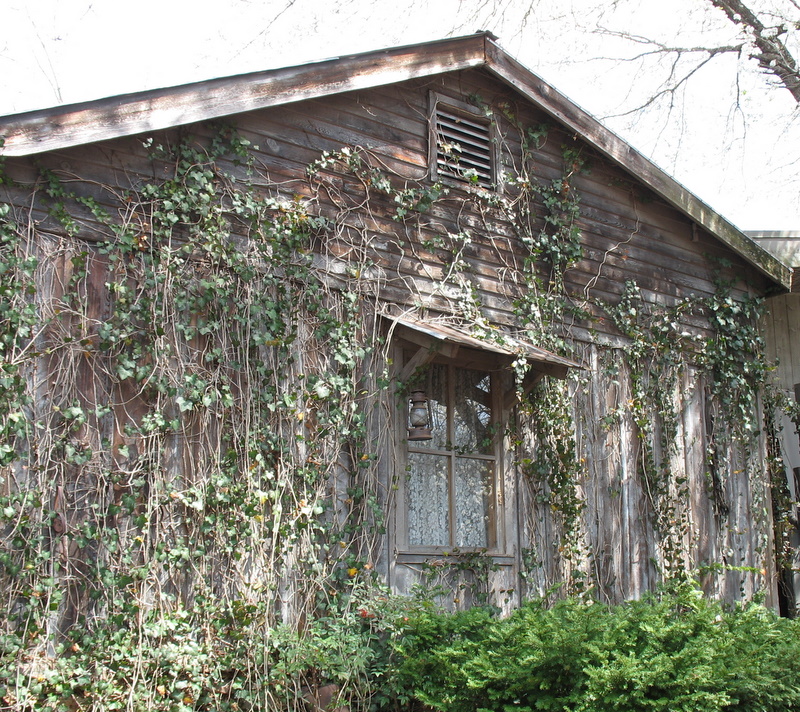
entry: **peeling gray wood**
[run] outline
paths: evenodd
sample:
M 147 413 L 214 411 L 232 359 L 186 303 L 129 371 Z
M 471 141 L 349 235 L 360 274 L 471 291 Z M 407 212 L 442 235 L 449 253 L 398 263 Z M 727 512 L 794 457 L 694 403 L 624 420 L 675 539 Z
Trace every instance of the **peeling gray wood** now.
M 343 57 L 287 68 L 200 82 L 167 89 L 148 91 L 63 107 L 20 114 L 0 121 L 5 144 L 0 153 L 10 156 L 31 154 L 208 120 L 268 107 L 463 69 L 484 64 L 484 34 L 463 38 Z
M 597 579 L 601 597 L 618 602 L 651 589 L 658 579 L 659 536 L 654 527 L 652 503 L 639 470 L 640 444 L 627 404 L 631 398 L 630 372 L 619 349 L 626 343 L 599 309 L 597 323 L 569 326 L 582 363 L 589 365 L 573 387 L 573 413 L 580 450 L 587 466 L 580 487 L 587 505 L 579 536 L 588 554 L 585 573 Z M 423 305 L 442 315 L 461 317 L 458 293 L 439 288 L 454 255 L 425 246 L 432 236 L 466 226 L 474 239 L 462 256 L 470 266 L 464 277 L 479 292 L 483 317 L 494 325 L 519 326 L 513 301 L 525 287 L 513 275 L 525 256 L 511 227 L 495 214 L 478 215 L 465 193 L 456 191 L 410 229 L 392 218 L 392 206 L 373 195 L 370 213 L 356 215 L 344 234 L 320 244 L 313 265 L 325 282 L 342 287 L 353 286 L 348 276 L 350 241 L 369 239 L 371 271 L 360 287 L 400 313 L 424 313 Z M 714 292 L 713 275 L 704 252 L 727 256 L 735 263 L 730 275 L 755 277 L 758 291 L 770 285 L 720 242 L 702 230 L 694 243 L 692 223 L 679 211 L 659 200 L 636 206 L 624 201 L 628 193 L 608 186 L 613 179 L 629 179 L 613 162 L 595 156 L 596 170 L 580 179 L 580 194 L 587 193 L 581 216 L 586 259 L 566 274 L 570 291 L 580 296 L 596 275 L 591 296 L 614 301 L 626 279 L 643 284 L 648 304 L 667 305 L 688 295 L 703 296 Z M 716 511 L 707 478 L 704 386 L 690 376 L 676 399 L 682 430 L 677 437 L 684 456 L 670 456 L 674 472 L 689 479 L 689 492 L 681 504 L 693 523 L 683 554 L 689 566 L 723 559 L 771 568 L 772 562 L 762 560 L 754 541 L 768 534 L 758 521 L 758 481 L 753 481 L 733 457 L 725 464 L 725 501 L 735 502 L 730 521 Z M 333 130 L 332 117 L 345 98 L 294 104 L 291 112 L 278 108 L 243 117 L 248 139 L 261 145 L 258 161 L 265 171 L 257 190 L 272 190 L 271 181 L 287 192 L 309 190 L 304 171 L 320 136 L 333 147 L 337 136 L 375 147 L 380 160 L 391 159 L 393 127 L 387 116 L 425 106 L 427 82 L 411 82 L 388 91 L 359 93 L 358 102 L 370 107 L 370 120 L 355 119 L 339 135 Z M 541 593 L 561 581 L 571 564 L 558 549 L 562 526 L 550 503 L 536 499 L 542 482 L 522 482 L 519 506 L 508 505 L 521 520 L 518 540 L 515 521 L 505 528 L 519 558 L 492 574 L 491 587 Z M 43 163 L 70 178 L 70 189 L 108 201 L 110 196 L 91 192 L 106 184 L 118 189 L 150 181 L 161 166 L 150 166 L 138 141 L 128 139 L 41 156 Z M 427 575 L 418 561 L 396 560 L 391 528 L 379 562 L 395 589 L 408 591 L 414 583 L 424 583 Z M 480 70 L 437 78 L 436 90 L 471 93 L 488 85 L 496 88 L 498 100 L 514 98 L 513 92 Z M 397 428 L 396 441 L 403 439 L 402 397 L 393 392 L 377 409 L 368 408 L 375 443 L 389 426 Z M 462 358 L 473 350 L 412 329 L 402 332 L 394 332 L 422 363 L 436 343 Z M 424 161 L 426 123 L 403 122 L 404 130 L 420 132 L 392 166 L 411 166 Z M 537 178 L 544 181 L 558 174 L 561 131 L 554 129 L 553 140 L 537 155 Z M 379 460 L 387 507 L 393 504 L 395 479 L 403 474 L 396 449 Z M 15 213 L 47 221 L 46 205 L 31 207 L 18 187 L 3 186 Z M 134 391 L 120 391 L 110 399 L 128 405 L 114 416 L 122 423 L 141 417 L 145 405 Z M 521 475 L 514 463 L 536 451 L 531 441 L 521 453 L 509 444 L 504 471 L 506 495 Z M 715 577 L 716 593 L 735 601 L 742 585 L 742 572 L 730 572 L 721 583 Z M 364 191 L 344 175 L 330 176 L 341 195 L 359 205 Z M 170 446 L 171 467 L 178 473 L 191 467 L 190 451 L 178 442 Z M 61 238 L 42 235 L 58 228 L 51 219 L 34 229 L 45 253 Z M 529 579 L 523 583 L 515 578 L 523 550 L 530 555 Z M 12 159 L 22 178 L 36 179 L 30 159 Z M 686 322 L 698 334 L 707 334 L 708 325 L 700 315 L 686 315 Z M 541 114 L 532 103 L 520 107 L 520 119 L 529 123 Z M 101 299 L 107 277 L 99 268 L 90 281 Z M 68 280 L 68 260 L 52 267 L 61 281 Z M 86 242 L 101 227 L 86 216 Z M 321 198 L 320 209 L 336 215 L 336 208 Z M 798 344 L 797 331 L 788 330 L 789 345 Z M 324 131 L 315 124 L 315 111 L 324 117 Z M 509 407 L 516 391 L 505 388 Z M 303 130 L 312 138 L 303 145 Z M 79 374 L 91 385 L 91 374 Z M 43 364 L 43 390 L 48 381 Z

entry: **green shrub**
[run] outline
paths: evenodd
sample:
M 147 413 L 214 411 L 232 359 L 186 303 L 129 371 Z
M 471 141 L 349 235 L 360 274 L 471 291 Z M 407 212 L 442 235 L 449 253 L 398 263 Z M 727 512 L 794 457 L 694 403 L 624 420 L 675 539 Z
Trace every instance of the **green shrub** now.
M 756 603 L 731 611 L 705 598 L 694 586 L 685 583 L 643 600 L 614 607 L 578 599 L 562 600 L 548 610 L 541 602 L 528 603 L 504 621 L 480 610 L 450 615 L 424 612 L 412 621 L 408 632 L 397 646 L 401 658 L 395 683 L 406 695 L 442 712 L 501 712 L 545 710 L 577 712 L 710 712 L 714 711 L 763 712 L 800 710 L 800 631 L 796 622 L 780 618 Z

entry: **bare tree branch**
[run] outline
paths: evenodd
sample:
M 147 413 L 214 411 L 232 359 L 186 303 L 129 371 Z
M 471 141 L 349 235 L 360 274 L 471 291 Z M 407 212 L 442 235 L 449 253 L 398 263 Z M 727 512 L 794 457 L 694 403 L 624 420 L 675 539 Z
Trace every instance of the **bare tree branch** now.
M 51 87 L 58 102 L 63 102 L 59 79 L 48 50 L 48 45 L 43 39 L 35 22 L 28 13 L 27 17 L 41 47 L 44 58 L 47 64 L 47 67 L 42 66 L 42 63 L 36 55 L 36 61 L 43 75 Z
M 675 57 L 671 67 L 669 76 L 664 86 L 659 90 L 653 94 L 643 103 L 624 112 L 616 114 L 611 114 L 606 118 L 615 118 L 627 116 L 637 113 L 649 107 L 666 96 L 670 96 L 670 108 L 668 113 L 670 113 L 674 104 L 674 96 L 679 89 L 689 81 L 694 75 L 714 58 L 719 52 L 710 50 L 706 50 L 709 55 L 693 67 L 676 81 L 670 81 L 676 76 L 680 56 Z
M 234 59 L 242 54 L 256 42 L 270 31 L 272 23 L 274 23 L 291 8 L 295 5 L 296 0 L 287 0 L 285 6 L 271 18 L 269 22 L 266 22 L 263 28 L 250 40 L 238 48 L 236 52 L 232 54 L 230 59 Z
M 626 57 L 624 61 L 635 60 L 647 56 L 673 54 L 683 55 L 694 53 L 700 53 L 714 55 L 725 53 L 740 53 L 744 46 L 743 44 L 731 45 L 724 45 L 713 47 L 704 46 L 690 47 L 673 47 L 640 35 L 632 34 L 601 27 L 596 30 L 606 36 L 619 38 L 637 44 L 653 47 L 655 49 L 630 57 Z M 620 61 L 620 58 L 612 58 L 616 61 Z

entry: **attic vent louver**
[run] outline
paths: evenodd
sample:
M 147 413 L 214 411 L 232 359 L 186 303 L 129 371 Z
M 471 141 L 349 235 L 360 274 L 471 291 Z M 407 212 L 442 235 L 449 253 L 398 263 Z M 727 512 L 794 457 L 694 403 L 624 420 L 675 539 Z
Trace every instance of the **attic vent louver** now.
M 449 99 L 444 101 L 439 96 L 431 100 L 435 107 L 432 113 L 432 151 L 432 172 L 435 177 L 445 177 L 490 188 L 495 184 L 494 154 L 492 142 L 490 121 L 469 105 Z

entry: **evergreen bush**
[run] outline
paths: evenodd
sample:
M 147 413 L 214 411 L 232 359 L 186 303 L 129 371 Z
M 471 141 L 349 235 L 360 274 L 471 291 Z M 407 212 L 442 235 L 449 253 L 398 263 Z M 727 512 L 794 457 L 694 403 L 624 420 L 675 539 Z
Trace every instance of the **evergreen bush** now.
M 800 629 L 795 621 L 783 619 L 757 603 L 730 610 L 707 598 L 692 584 L 680 584 L 638 601 L 612 607 L 580 598 L 564 599 L 547 609 L 540 600 L 528 603 L 507 619 L 497 619 L 481 609 L 451 615 L 422 610 L 396 647 L 400 658 L 396 680 L 397 688 L 430 708 L 444 712 L 530 712 L 542 710 L 565 712 L 714 712 L 718 711 L 763 712 L 800 710 Z

